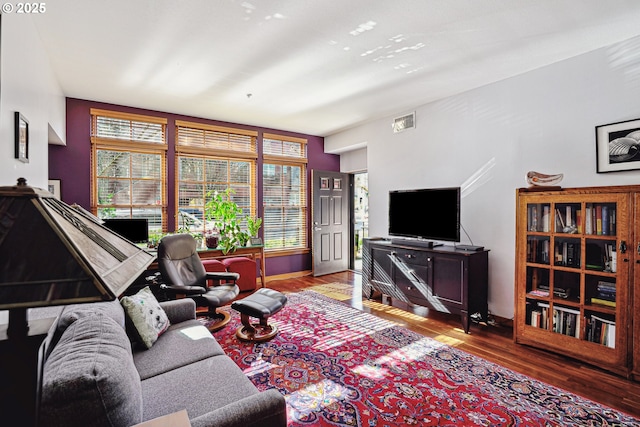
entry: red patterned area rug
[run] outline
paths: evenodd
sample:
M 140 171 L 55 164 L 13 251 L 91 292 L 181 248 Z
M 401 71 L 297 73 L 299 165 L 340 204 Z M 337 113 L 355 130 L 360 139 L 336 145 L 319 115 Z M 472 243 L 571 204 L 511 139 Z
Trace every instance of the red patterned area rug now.
M 269 342 L 257 344 L 240 343 L 233 333 L 240 324 L 238 312 L 227 308 L 232 314 L 232 322 L 214 335 L 229 356 L 233 359 L 260 390 L 275 388 L 286 397 L 289 426 L 576 426 L 640 426 L 640 421 L 620 412 L 509 370 L 346 305 L 317 292 L 309 290 L 288 295 L 288 304 L 269 322 L 278 326 L 279 334 Z

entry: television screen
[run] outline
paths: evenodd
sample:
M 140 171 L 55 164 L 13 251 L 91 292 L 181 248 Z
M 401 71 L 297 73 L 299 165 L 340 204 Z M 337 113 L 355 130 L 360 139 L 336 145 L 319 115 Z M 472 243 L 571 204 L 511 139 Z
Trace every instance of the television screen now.
M 105 219 L 103 225 L 126 239 L 134 243 L 142 243 L 148 241 L 148 220 L 145 218 L 119 218 L 117 219 Z
M 389 235 L 434 240 L 460 242 L 460 188 L 455 186 L 450 188 L 440 188 L 408 190 L 389 191 Z

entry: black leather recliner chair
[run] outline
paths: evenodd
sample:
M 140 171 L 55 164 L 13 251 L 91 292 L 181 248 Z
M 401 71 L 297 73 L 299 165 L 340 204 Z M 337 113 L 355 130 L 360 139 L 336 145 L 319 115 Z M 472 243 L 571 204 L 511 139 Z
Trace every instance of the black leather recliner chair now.
M 209 329 L 214 332 L 224 327 L 230 320 L 229 312 L 216 312 L 217 308 L 229 303 L 239 295 L 239 288 L 235 282 L 239 277 L 238 273 L 226 272 L 206 272 L 198 253 L 196 241 L 190 234 L 176 234 L 166 236 L 161 239 L 158 248 L 158 264 L 164 284 L 159 287 L 170 297 L 175 298 L 180 294 L 195 300 L 197 306 L 208 308 L 207 316 L 216 321 L 208 324 Z M 233 283 L 222 283 L 222 281 L 230 281 Z

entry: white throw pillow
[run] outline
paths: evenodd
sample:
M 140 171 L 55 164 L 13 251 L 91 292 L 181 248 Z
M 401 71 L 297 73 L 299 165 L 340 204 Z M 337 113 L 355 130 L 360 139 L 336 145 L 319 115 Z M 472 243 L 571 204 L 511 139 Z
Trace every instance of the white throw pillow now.
M 126 296 L 121 299 L 121 303 L 132 322 L 142 342 L 147 348 L 151 348 L 161 334 L 166 331 L 170 324 L 167 316 L 148 286 L 131 296 Z

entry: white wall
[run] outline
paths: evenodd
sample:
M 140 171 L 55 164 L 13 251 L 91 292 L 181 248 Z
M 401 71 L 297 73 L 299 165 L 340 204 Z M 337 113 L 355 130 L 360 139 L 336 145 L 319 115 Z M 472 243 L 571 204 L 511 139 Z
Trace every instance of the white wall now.
M 354 150 L 342 153 L 340 156 L 340 168 L 341 172 L 347 173 L 351 173 L 362 172 L 367 170 L 367 148 L 361 148 L 363 149 Z
M 14 185 L 19 177 L 25 177 L 29 185 L 46 189 L 48 178 L 48 136 L 50 127 L 60 139 L 64 140 L 66 133 L 66 118 L 65 99 L 61 89 L 53 73 L 39 36 L 34 26 L 30 15 L 4 14 L 1 19 L 0 38 L 1 67 L 0 72 L 0 186 Z M 29 163 L 23 163 L 14 158 L 14 111 L 20 111 L 29 122 L 30 130 L 29 155 Z M 8 323 L 8 311 L 0 311 L 0 324 Z
M 49 126 L 63 142 L 66 134 L 65 98 L 52 70 L 49 60 L 32 19 L 38 19 L 29 15 L 12 13 L 2 15 L 1 42 L 0 105 L 0 185 L 14 185 L 18 177 L 25 177 L 29 185 L 46 189 L 48 178 L 48 152 Z M 30 139 L 29 144 L 29 163 L 23 163 L 14 158 L 14 111 L 20 111 L 29 122 Z
M 369 185 L 369 227 L 371 236 L 387 236 L 387 191 L 394 189 L 452 186 L 462 186 L 461 221 L 474 243 L 489 248 L 489 310 L 496 315 L 507 318 L 514 317 L 515 189 L 526 186 L 525 175 L 529 169 L 545 173 L 564 173 L 563 187 L 639 184 L 640 171 L 596 174 L 595 126 L 609 123 L 640 118 L 640 37 L 630 40 L 468 92 L 416 108 L 416 129 L 397 134 L 391 133 L 392 116 L 325 138 L 325 149 L 330 152 L 343 150 L 355 144 L 366 144 Z M 462 232 L 462 241 L 467 244 L 466 236 Z

